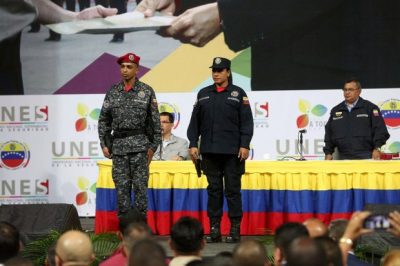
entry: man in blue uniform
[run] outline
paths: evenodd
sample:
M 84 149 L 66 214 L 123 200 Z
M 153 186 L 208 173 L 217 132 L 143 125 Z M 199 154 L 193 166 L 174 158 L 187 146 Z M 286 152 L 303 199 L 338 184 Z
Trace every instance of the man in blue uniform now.
M 249 155 L 249 147 L 253 132 L 253 120 L 252 113 L 247 96 L 243 89 L 232 84 L 232 74 L 230 70 L 231 63 L 227 58 L 215 57 L 211 67 L 214 84 L 200 90 L 195 103 L 187 133 L 189 141 L 190 155 L 193 161 L 197 159 L 201 152 L 202 158 L 202 170 L 207 177 L 208 183 L 207 191 L 208 195 L 207 213 L 210 220 L 210 236 L 206 238 L 208 243 L 221 242 L 220 224 L 223 211 L 223 195 L 225 194 L 228 205 L 228 214 L 231 224 L 230 232 L 226 239 L 227 243 L 234 243 L 240 241 L 240 226 L 242 215 L 241 184 L 241 176 L 245 171 L 245 161 Z M 201 138 L 200 149 L 199 153 L 198 144 L 199 138 Z
M 336 106 L 331 110 L 330 117 L 325 127 L 325 147 L 323 148 L 326 160 L 332 160 L 335 147 L 338 149 L 340 159 L 380 159 L 380 148 L 390 136 L 387 129 L 378 107 L 374 104 L 360 97 L 361 89 L 361 83 L 356 79 L 350 79 L 345 82 L 343 90 L 345 100 Z
M 106 94 L 99 118 L 98 125 L 98 130 L 100 142 L 104 156 L 113 159 L 112 176 L 117 191 L 118 209 L 118 214 L 120 217 L 132 209 L 131 198 L 131 192 L 134 191 L 135 197 L 135 206 L 142 214 L 146 216 L 147 210 L 147 189 L 149 172 L 148 167 L 152 159 L 154 152 L 161 143 L 161 133 L 159 115 L 155 93 L 153 89 L 148 85 L 140 81 L 135 77 L 138 70 L 140 57 L 132 53 L 129 53 L 120 57 L 117 62 L 120 66 L 122 81 L 114 85 Z M 112 132 L 113 146 L 109 141 Z

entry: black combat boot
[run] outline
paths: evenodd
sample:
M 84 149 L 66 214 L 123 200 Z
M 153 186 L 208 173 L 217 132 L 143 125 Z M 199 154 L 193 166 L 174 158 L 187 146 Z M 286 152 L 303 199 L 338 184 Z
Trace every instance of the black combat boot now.
M 240 230 L 241 218 L 232 218 L 231 220 L 230 218 L 231 225 L 230 232 L 225 241 L 227 243 L 236 243 L 240 242 Z
M 207 243 L 214 243 L 221 242 L 222 240 L 221 236 L 221 232 L 220 228 L 221 220 L 220 218 L 214 219 L 216 218 L 211 218 L 210 221 L 210 235 L 205 238 Z

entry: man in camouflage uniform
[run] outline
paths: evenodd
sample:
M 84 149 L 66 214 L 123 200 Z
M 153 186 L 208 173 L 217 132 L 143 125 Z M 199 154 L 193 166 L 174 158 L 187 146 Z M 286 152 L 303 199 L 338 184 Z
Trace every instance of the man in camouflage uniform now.
M 147 210 L 147 190 L 149 171 L 149 165 L 152 159 L 154 152 L 161 143 L 161 133 L 159 115 L 155 93 L 151 87 L 136 78 L 140 57 L 132 53 L 129 53 L 117 59 L 120 66 L 122 81 L 114 85 L 106 94 L 99 118 L 98 127 L 100 142 L 104 156 L 113 160 L 112 175 L 117 192 L 118 206 L 118 217 L 126 213 L 132 208 L 131 199 L 131 192 L 133 188 L 135 198 L 135 207 L 146 216 Z M 112 145 L 107 141 L 112 138 Z

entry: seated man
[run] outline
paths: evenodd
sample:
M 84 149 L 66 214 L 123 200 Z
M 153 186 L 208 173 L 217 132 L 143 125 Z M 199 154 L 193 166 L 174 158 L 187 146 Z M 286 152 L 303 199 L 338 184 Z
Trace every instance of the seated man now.
M 174 117 L 171 113 L 167 112 L 160 112 L 160 119 L 162 134 L 162 147 L 159 146 L 153 156 L 153 160 L 187 160 L 188 154 L 188 141 L 185 139 L 176 136 L 172 134 L 172 130 L 174 123 Z

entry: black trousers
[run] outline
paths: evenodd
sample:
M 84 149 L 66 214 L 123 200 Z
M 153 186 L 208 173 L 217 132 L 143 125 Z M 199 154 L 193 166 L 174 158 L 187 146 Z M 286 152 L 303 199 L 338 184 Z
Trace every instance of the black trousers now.
M 238 159 L 236 154 L 202 154 L 202 170 L 207 177 L 208 183 L 207 191 L 208 193 L 207 214 L 210 219 L 219 219 L 223 213 L 223 205 L 224 193 L 227 200 L 228 208 L 228 215 L 230 219 L 235 218 L 242 218 L 241 180 L 241 176 L 245 171 L 245 161 L 241 161 Z

